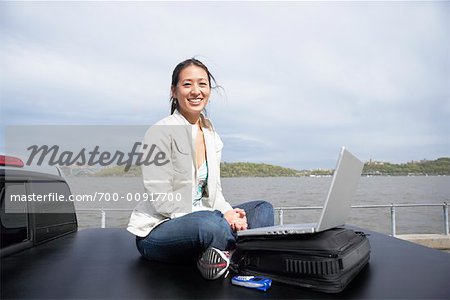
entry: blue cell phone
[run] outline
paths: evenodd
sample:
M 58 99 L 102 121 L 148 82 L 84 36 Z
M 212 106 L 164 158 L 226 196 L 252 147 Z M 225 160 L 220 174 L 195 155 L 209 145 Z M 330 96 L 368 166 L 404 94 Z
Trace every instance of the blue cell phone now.
M 234 276 L 232 279 L 232 284 L 249 288 L 252 288 L 264 291 L 266 291 L 270 288 L 272 281 L 271 279 L 259 276 Z

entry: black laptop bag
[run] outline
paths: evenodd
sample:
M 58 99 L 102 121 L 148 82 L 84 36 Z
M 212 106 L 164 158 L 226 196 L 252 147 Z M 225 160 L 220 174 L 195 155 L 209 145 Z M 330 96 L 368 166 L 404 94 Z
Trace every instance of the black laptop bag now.
M 241 275 L 260 275 L 270 278 L 274 281 L 308 288 L 319 291 L 330 293 L 336 293 L 341 292 L 369 261 L 370 255 L 370 246 L 369 241 L 364 233 L 344 228 L 333 228 L 320 233 L 278 236 L 255 237 L 257 236 L 239 237 L 237 244 L 237 248 L 232 257 L 231 269 Z

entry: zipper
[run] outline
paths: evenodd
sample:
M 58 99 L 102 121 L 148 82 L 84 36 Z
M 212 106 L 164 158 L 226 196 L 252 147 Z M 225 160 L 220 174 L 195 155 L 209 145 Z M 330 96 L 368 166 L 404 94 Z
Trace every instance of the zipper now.
M 282 252 L 287 254 L 289 253 L 293 253 L 299 255 L 312 256 L 323 257 L 334 258 L 338 257 L 341 251 L 337 250 L 332 251 L 328 250 L 321 250 L 313 249 L 309 250 L 287 249 L 283 249 L 254 247 L 245 248 L 245 249 L 241 248 L 240 251 L 246 252 L 244 251 L 254 251 L 254 250 L 271 252 L 275 253 L 279 253 Z
M 265 247 L 261 245 L 259 246 L 249 246 L 251 247 L 241 245 L 240 250 L 243 251 L 256 250 L 260 251 L 277 252 L 292 253 L 309 255 L 313 255 L 323 257 L 337 257 L 345 252 L 356 244 L 358 239 L 360 239 L 362 235 L 357 235 L 346 244 L 340 248 L 336 250 L 307 249 L 303 250 L 295 249 L 278 248 L 270 247 Z

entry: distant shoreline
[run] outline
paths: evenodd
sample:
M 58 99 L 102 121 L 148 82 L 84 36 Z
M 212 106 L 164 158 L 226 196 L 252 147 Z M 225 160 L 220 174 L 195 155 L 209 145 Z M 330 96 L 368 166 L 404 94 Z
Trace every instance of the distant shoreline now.
M 365 163 L 362 176 L 450 176 L 450 157 L 444 157 L 433 160 L 412 161 L 407 163 L 397 164 L 393 164 L 388 162 L 370 161 Z M 317 177 L 331 176 L 335 170 L 331 169 L 299 170 L 263 163 L 236 162 L 223 162 L 221 165 L 221 177 Z M 124 167 L 120 166 L 114 166 L 105 168 L 98 169 L 78 167 L 74 168 L 64 167 L 62 169 L 66 176 L 73 177 L 80 176 L 103 177 L 115 176 L 134 177 L 142 177 L 140 168 L 136 166 L 132 166 L 128 172 L 124 172 Z

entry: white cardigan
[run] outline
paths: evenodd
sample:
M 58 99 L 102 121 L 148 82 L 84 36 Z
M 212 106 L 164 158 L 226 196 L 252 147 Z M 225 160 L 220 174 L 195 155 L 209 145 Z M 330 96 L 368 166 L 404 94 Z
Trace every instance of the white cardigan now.
M 161 166 L 151 164 L 147 166 L 142 165 L 143 181 L 145 189 L 149 199 L 154 201 L 142 201 L 138 203 L 131 215 L 127 229 L 131 233 L 144 238 L 158 225 L 163 222 L 192 212 L 192 192 L 197 185 L 195 142 L 193 126 L 177 110 L 173 114 L 156 123 L 146 132 L 143 143 L 147 145 L 147 149 L 141 151 L 145 159 L 152 144 L 156 146 L 154 153 L 162 151 L 166 156 L 167 163 Z M 203 199 L 203 204 L 207 209 L 220 211 L 224 213 L 233 207 L 225 200 L 222 191 L 220 179 L 220 163 L 223 144 L 219 136 L 214 130 L 210 121 L 201 115 L 206 148 L 206 158 L 208 162 L 207 197 Z

